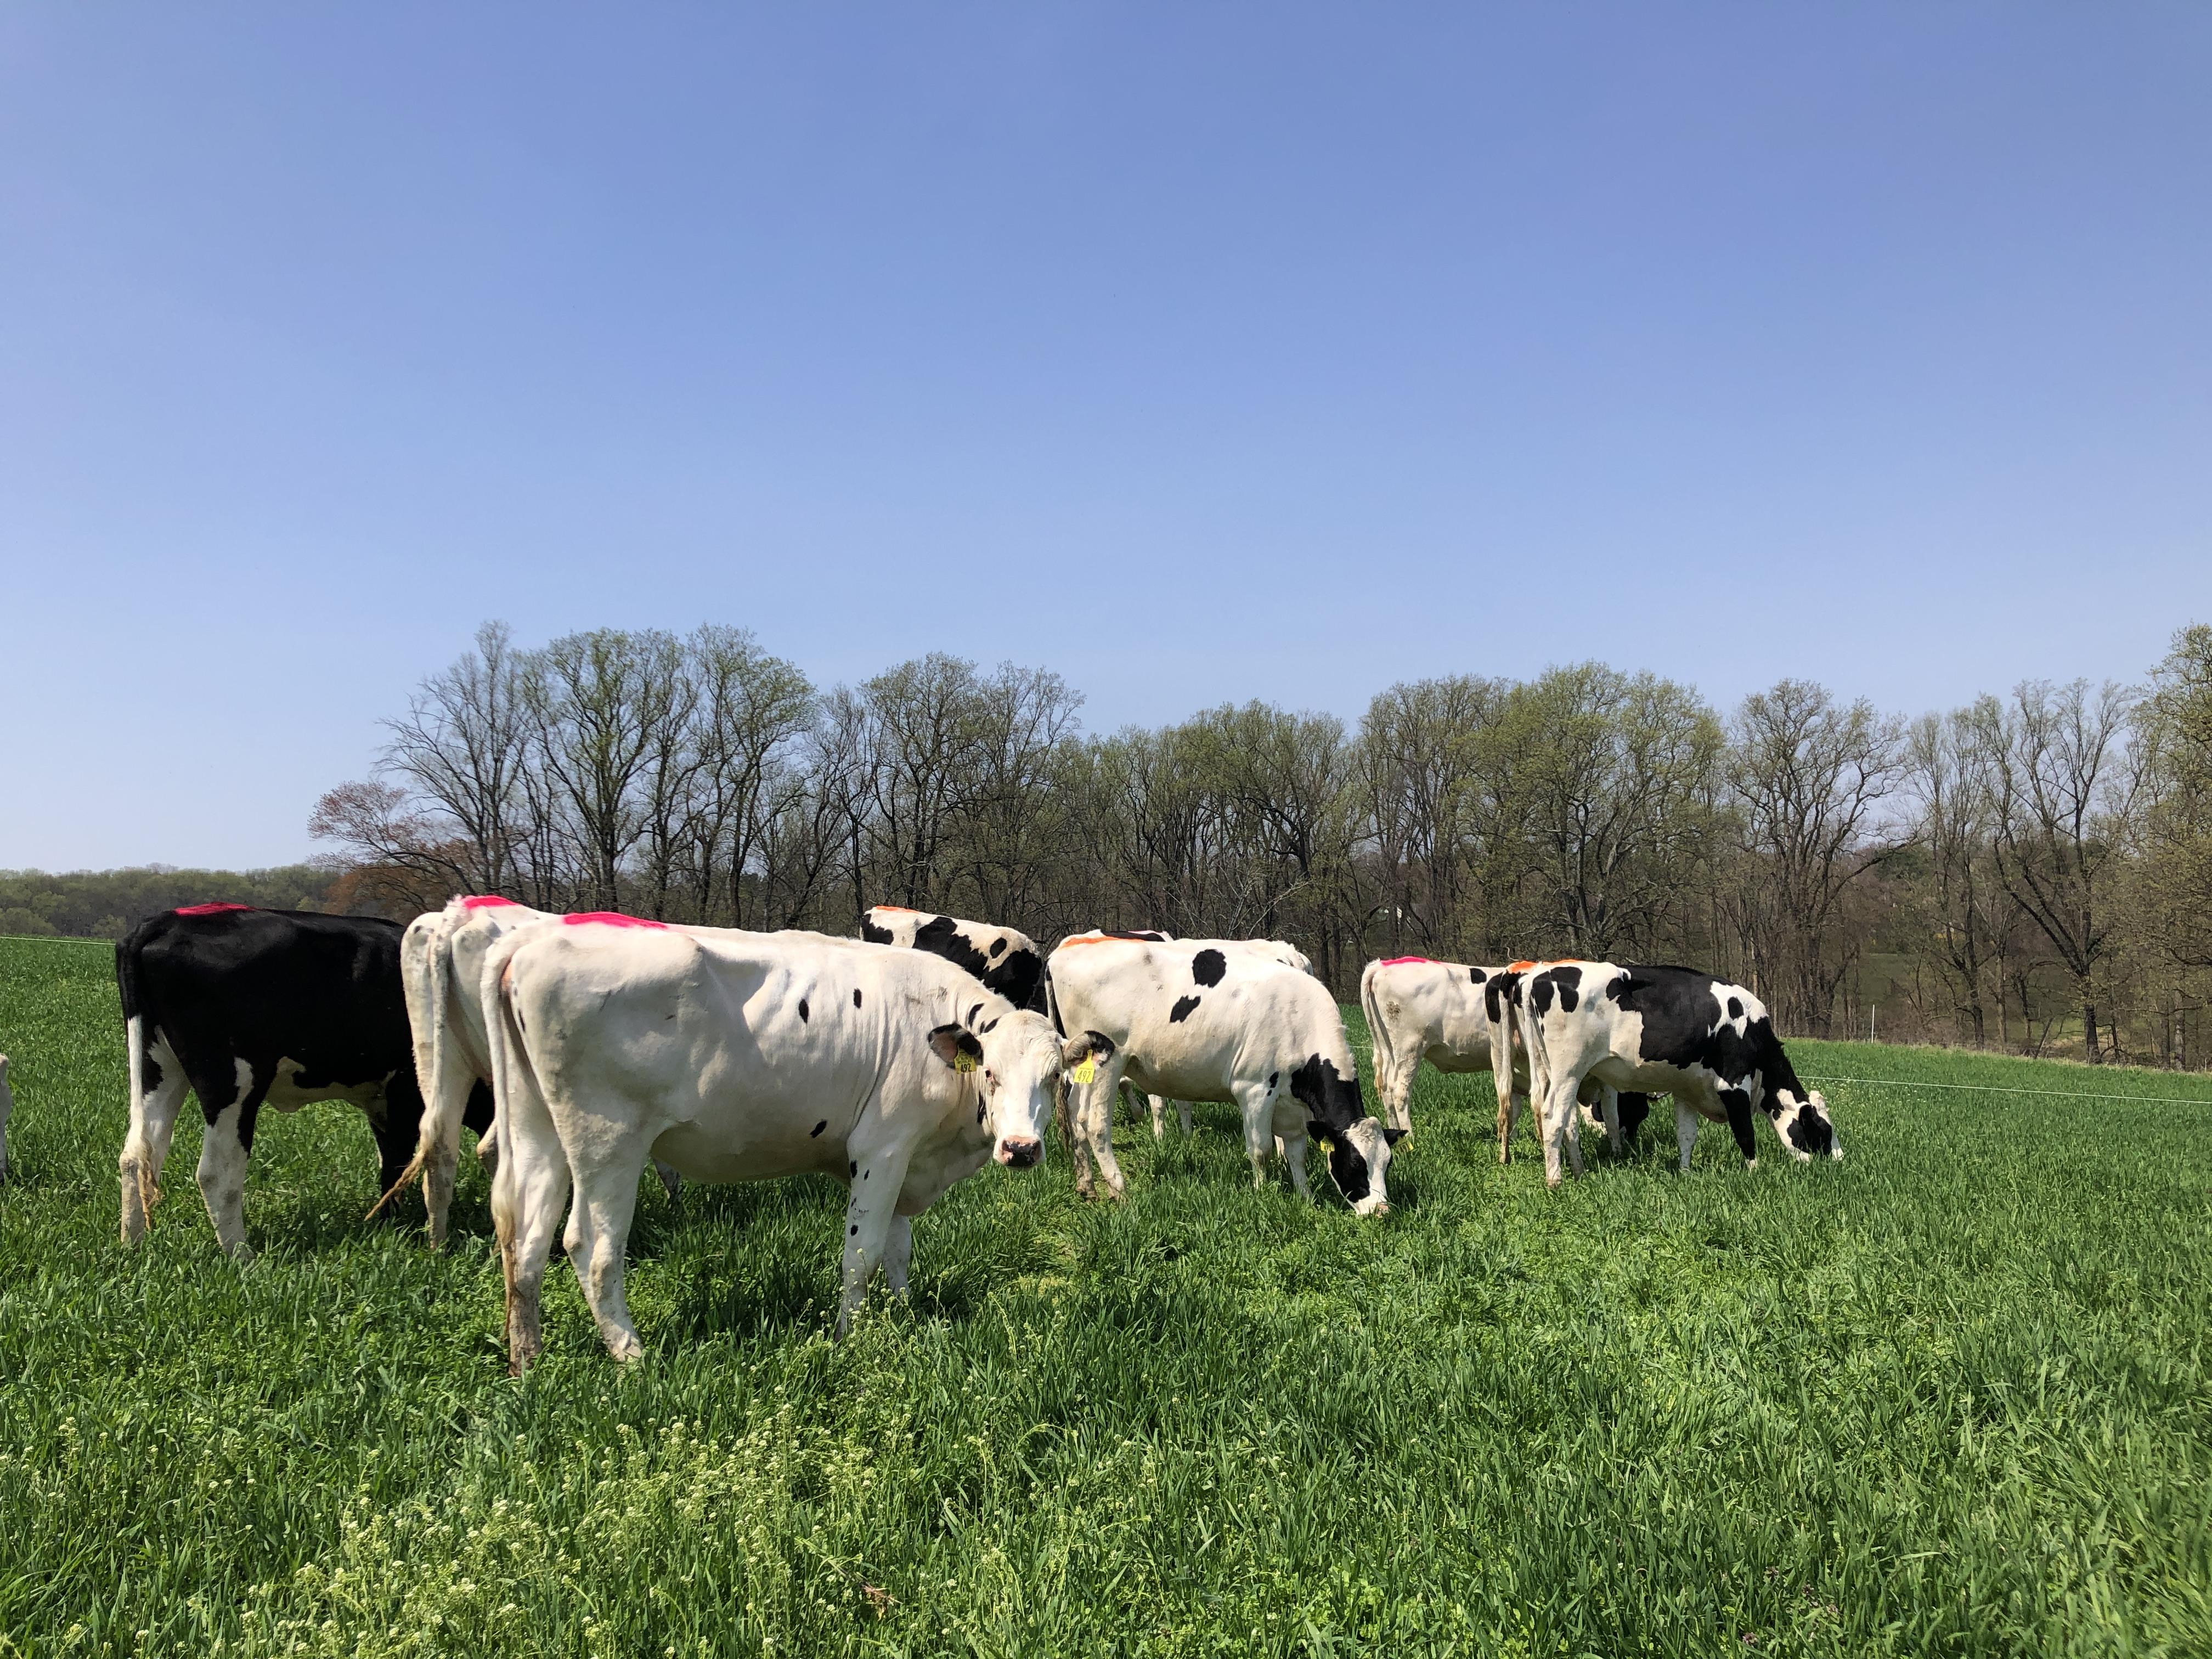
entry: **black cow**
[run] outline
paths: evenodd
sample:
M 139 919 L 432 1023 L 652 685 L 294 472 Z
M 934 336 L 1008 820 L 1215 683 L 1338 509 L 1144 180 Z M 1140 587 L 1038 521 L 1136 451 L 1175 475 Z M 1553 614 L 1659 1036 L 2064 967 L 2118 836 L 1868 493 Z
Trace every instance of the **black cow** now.
M 382 1190 L 395 1182 L 414 1150 L 422 1109 L 400 969 L 400 926 L 381 920 L 206 903 L 146 919 L 117 945 L 117 968 L 131 1074 L 131 1127 L 120 1159 L 123 1241 L 134 1243 L 143 1234 L 186 1089 L 198 1097 L 207 1126 L 197 1178 L 221 1246 L 234 1256 L 246 1258 L 242 1187 L 258 1114 L 264 1103 L 288 1111 L 314 1100 L 346 1099 L 365 1109 L 379 1146 Z M 479 1086 L 465 1118 L 480 1133 L 491 1124 L 490 1093 Z
M 1042 988 L 1042 956 L 1032 940 L 1018 930 L 895 906 L 881 905 L 872 908 L 862 918 L 861 938 L 866 942 L 921 949 L 943 957 L 975 976 L 984 987 L 1026 1011 L 1044 1012 Z
M 1789 1153 L 1803 1162 L 1821 1152 L 1840 1158 L 1840 1144 L 1820 1093 L 1805 1090 L 1776 1035 L 1765 1006 L 1747 988 L 1682 967 L 1569 961 L 1530 964 L 1516 975 L 1506 993 L 1518 1006 L 1520 1030 L 1530 1053 L 1532 1093 L 1545 1146 L 1547 1182 L 1559 1182 L 1563 1149 L 1577 1175 L 1582 1171 L 1576 1103 L 1586 1079 L 1611 1090 L 1671 1093 L 1674 1097 L 1680 1166 L 1686 1172 L 1700 1117 L 1727 1122 L 1747 1164 L 1756 1162 L 1752 1113 L 1764 1110 Z M 1609 1136 L 1620 1145 L 1619 1121 L 1608 1100 Z

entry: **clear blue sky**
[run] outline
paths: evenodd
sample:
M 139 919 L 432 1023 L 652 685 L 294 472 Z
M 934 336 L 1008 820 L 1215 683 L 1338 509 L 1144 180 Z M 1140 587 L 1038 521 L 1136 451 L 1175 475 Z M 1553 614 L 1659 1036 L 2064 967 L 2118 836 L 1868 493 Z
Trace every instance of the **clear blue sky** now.
M 2033 676 L 2140 677 L 2177 625 L 2212 611 L 2212 8 L 1915 4 L 1346 6 L 11 6 L 0 12 L 0 866 L 277 862 L 301 855 L 316 794 L 371 768 L 384 716 L 493 616 L 532 642 L 576 627 L 743 623 L 828 685 L 932 648 L 1056 667 L 1085 694 L 1094 730 L 1254 696 L 1352 716 L 1392 680 L 1458 671 L 1520 675 L 1589 656 L 1691 680 L 1719 704 L 1790 674 L 1914 713 Z

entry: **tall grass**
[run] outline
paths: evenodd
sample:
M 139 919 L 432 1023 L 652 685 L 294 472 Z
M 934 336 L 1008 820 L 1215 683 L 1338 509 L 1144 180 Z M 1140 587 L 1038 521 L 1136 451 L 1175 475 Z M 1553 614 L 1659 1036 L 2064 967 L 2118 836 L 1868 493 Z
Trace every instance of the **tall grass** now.
M 362 1119 L 337 1105 L 264 1119 L 246 1202 L 258 1261 L 242 1272 L 219 1257 L 192 1183 L 198 1115 L 187 1112 L 145 1246 L 115 1242 L 124 1063 L 106 951 L 0 942 L 0 1048 L 15 1056 L 15 1182 L 0 1189 L 0 1653 L 690 1654 L 2199 1653 L 2212 1651 L 2212 1392 L 2206 1382 L 2212 1118 L 2184 1081 L 2138 1073 L 2124 1092 L 2171 1094 L 2157 1103 L 1948 1093 L 1913 1085 L 1967 1082 L 2118 1091 L 2120 1074 L 1844 1045 L 1794 1045 L 1807 1073 L 1903 1078 L 1905 1086 L 1829 1085 L 1846 1161 L 1802 1170 L 1768 1150 L 1749 1173 L 1717 1129 L 1680 1178 L 1663 1121 L 1639 1157 L 1547 1194 L 1534 1156 L 1496 1166 L 1482 1084 L 1423 1076 L 1382 1221 L 1250 1188 L 1229 1112 L 1205 1107 L 1193 1142 L 1125 1129 L 1131 1200 L 1120 1209 L 1077 1201 L 1058 1154 L 1031 1177 L 987 1171 L 918 1222 L 911 1304 L 872 1304 L 852 1340 L 832 1346 L 841 1191 L 825 1182 L 645 1195 L 633 1243 L 632 1298 L 648 1353 L 628 1370 L 606 1360 L 565 1268 L 549 1279 L 546 1360 L 522 1383 L 506 1378 L 483 1178 L 465 1172 L 453 1250 L 433 1256 L 411 1225 L 364 1224 L 377 1167 Z

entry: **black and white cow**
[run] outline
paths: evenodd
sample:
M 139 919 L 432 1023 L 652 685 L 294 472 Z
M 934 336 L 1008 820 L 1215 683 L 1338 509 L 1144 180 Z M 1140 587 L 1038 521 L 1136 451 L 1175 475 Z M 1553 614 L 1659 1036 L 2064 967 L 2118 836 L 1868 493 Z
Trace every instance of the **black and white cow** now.
M 968 972 L 986 988 L 1018 1007 L 1041 1012 L 1044 1006 L 1040 986 L 1043 958 L 1034 941 L 1018 930 L 896 906 L 878 905 L 866 912 L 861 922 L 861 939 L 869 943 L 918 949 L 939 957 Z
M 1177 936 L 1158 930 L 1113 931 L 1095 929 L 1068 936 L 1072 939 L 1114 939 L 1163 944 L 1184 943 L 1194 949 L 1212 946 L 1230 953 L 1249 951 L 1309 975 L 1312 970 L 1310 958 L 1287 941 L 1261 939 L 1234 940 L 1194 939 L 1179 941 Z M 1166 1109 L 1170 1103 L 1163 1096 L 1150 1094 L 1140 1096 L 1149 1110 L 1154 1139 L 1164 1139 Z M 1192 1102 L 1175 1101 L 1182 1133 L 1188 1138 L 1193 1132 Z M 1139 1091 L 1125 1078 L 1121 1085 L 1126 1097 L 1138 1097 Z M 1064 1135 L 1069 1127 L 1064 1120 L 1060 1125 Z
M 1752 1114 L 1764 1110 L 1788 1152 L 1802 1162 L 1821 1152 L 1840 1159 L 1840 1143 L 1820 1093 L 1806 1091 L 1782 1048 L 1765 1005 L 1747 989 L 1686 968 L 1589 962 L 1533 963 L 1516 977 L 1520 1030 L 1528 1047 L 1548 1184 L 1560 1181 L 1563 1150 L 1577 1176 L 1582 1172 L 1577 1101 L 1587 1079 L 1614 1089 L 1674 1094 L 1681 1170 L 1688 1170 L 1699 1117 L 1728 1122 L 1747 1165 L 1757 1162 Z
M 122 1239 L 133 1243 L 143 1235 L 185 1092 L 198 1096 L 206 1124 L 197 1179 L 222 1248 L 236 1257 L 247 1258 L 243 1209 L 244 1177 L 258 1111 L 265 1104 L 285 1112 L 317 1100 L 345 1099 L 364 1109 L 378 1145 L 384 1187 L 396 1180 L 416 1144 L 422 1107 L 400 971 L 400 926 L 380 920 L 208 903 L 159 914 L 142 922 L 116 946 L 131 1081 L 130 1128 L 120 1159 Z M 491 1122 L 489 1091 L 478 1090 L 468 1121 L 480 1130 Z
M 1304 1162 L 1309 1137 L 1328 1143 L 1330 1175 L 1357 1212 L 1369 1215 L 1388 1210 L 1386 1172 L 1398 1134 L 1364 1113 L 1355 1065 L 1335 1002 L 1321 981 L 1257 951 L 1226 949 L 1212 941 L 1157 942 L 1085 934 L 1061 942 L 1047 964 L 1048 999 L 1057 1030 L 1103 1034 L 1113 1048 L 1092 1077 L 1070 1073 L 1071 1136 L 1079 1191 L 1091 1193 L 1093 1158 L 1112 1197 L 1122 1197 L 1126 1185 L 1111 1146 L 1111 1107 L 1123 1077 L 1142 1091 L 1175 1100 L 1231 1103 L 1240 1109 L 1255 1187 L 1266 1186 L 1266 1158 L 1278 1139 L 1296 1191 L 1308 1195 Z
M 601 914 L 513 932 L 493 945 L 483 966 L 502 1142 L 492 1197 L 506 1277 L 511 1364 L 520 1372 L 539 1352 L 539 1290 L 555 1228 L 568 1208 L 567 1251 L 610 1352 L 624 1360 L 641 1351 L 623 1294 L 623 1252 L 644 1164 L 658 1155 L 690 1180 L 726 1183 L 823 1173 L 848 1185 L 838 1333 L 843 1334 L 879 1264 L 896 1292 L 904 1290 L 914 1218 L 953 1184 L 992 1162 L 1021 1170 L 1041 1162 L 1044 1122 L 1064 1064 L 1093 1059 L 1103 1039 L 1060 1040 L 1045 1019 L 978 987 L 970 976 L 932 956 L 808 933 L 688 928 Z
M 1409 1097 L 1418 1068 L 1423 1060 L 1446 1073 L 1489 1073 L 1498 1093 L 1500 1162 L 1507 1161 L 1507 1133 L 1513 1114 L 1512 1094 L 1528 1089 L 1527 1058 L 1514 1052 L 1512 1008 L 1501 1004 L 1491 981 L 1510 970 L 1413 957 L 1371 960 L 1362 971 L 1359 1000 L 1370 1030 L 1377 1093 L 1388 1123 L 1402 1131 L 1411 1130 Z

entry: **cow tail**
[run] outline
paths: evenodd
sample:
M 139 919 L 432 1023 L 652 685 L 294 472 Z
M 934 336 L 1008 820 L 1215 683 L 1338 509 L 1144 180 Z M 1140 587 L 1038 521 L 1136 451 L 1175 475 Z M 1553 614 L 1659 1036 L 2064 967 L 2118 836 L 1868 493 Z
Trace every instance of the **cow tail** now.
M 513 951 L 497 952 L 485 963 L 486 1030 L 495 1100 L 495 1119 L 501 1136 L 500 1169 L 505 1171 L 513 1155 L 513 1146 L 507 1139 L 511 1102 L 530 1099 L 542 1109 L 545 1103 L 521 1025 L 514 1008 L 508 975 Z
M 1381 965 L 1379 961 L 1370 960 L 1362 971 L 1358 998 L 1370 1038 L 1370 1060 L 1377 1095 L 1388 1113 L 1395 1079 L 1395 1054 L 1391 1046 L 1385 1042 L 1376 982 Z
M 465 1108 L 466 1091 L 448 1111 L 442 1064 L 444 1052 L 441 1039 L 445 1029 L 451 980 L 451 950 L 446 931 L 441 929 L 428 952 L 428 993 L 418 1020 L 413 985 L 407 986 L 413 1053 L 416 1067 L 418 1092 L 423 1103 L 415 1155 L 364 1218 L 373 1218 L 419 1176 L 424 1178 L 426 1202 L 428 1195 L 425 1168 L 431 1154 L 445 1136 L 447 1115 L 456 1118 Z M 453 1127 L 454 1139 L 458 1140 L 458 1121 Z
M 116 975 L 129 1051 L 127 1060 L 132 1109 L 143 1097 L 143 1010 L 138 975 L 137 929 L 116 943 Z

